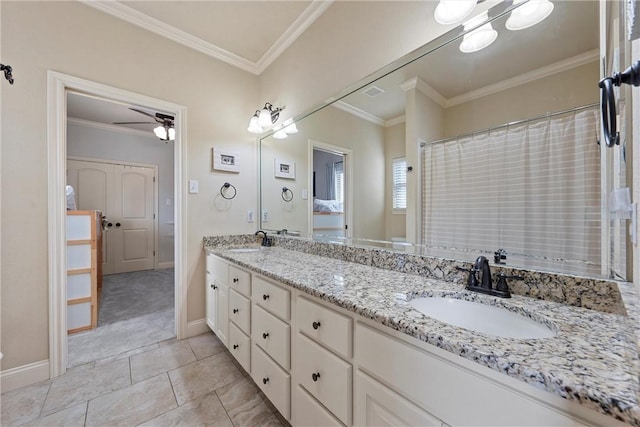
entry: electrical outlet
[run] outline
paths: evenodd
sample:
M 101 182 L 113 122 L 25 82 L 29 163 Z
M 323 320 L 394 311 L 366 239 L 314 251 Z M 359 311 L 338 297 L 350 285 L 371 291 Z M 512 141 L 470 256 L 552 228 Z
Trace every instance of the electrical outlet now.
M 264 210 L 262 212 L 262 222 L 268 222 L 269 220 L 269 215 L 268 211 Z
M 247 215 L 247 222 L 251 223 L 255 221 L 254 215 L 254 211 L 252 210 L 248 210 Z

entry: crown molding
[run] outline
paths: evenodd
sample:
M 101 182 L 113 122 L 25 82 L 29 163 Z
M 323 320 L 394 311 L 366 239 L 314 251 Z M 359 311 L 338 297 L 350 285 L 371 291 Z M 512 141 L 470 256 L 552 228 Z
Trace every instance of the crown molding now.
M 447 99 L 442 95 L 435 89 L 418 77 L 414 77 L 401 84 L 400 85 L 401 89 L 406 92 L 409 90 L 416 89 L 428 97 L 439 105 L 444 108 L 446 107 Z
M 490 85 L 469 92 L 458 96 L 447 99 L 445 106 L 446 108 L 464 103 L 502 91 L 565 71 L 599 60 L 599 49 L 594 49 L 559 62 L 533 70 L 515 77 Z
M 341 110 L 351 114 L 355 116 L 370 122 L 379 126 L 385 126 L 385 120 L 382 119 L 372 114 L 358 108 L 354 106 L 343 101 L 340 100 L 335 102 L 331 105 Z
M 263 55 L 255 64 L 257 72 L 255 74 L 261 74 L 267 68 L 292 44 L 319 18 L 335 0 L 314 0 L 292 24 L 287 29 L 278 39 Z
M 394 126 L 398 124 L 406 122 L 406 116 L 404 115 L 402 115 L 385 121 L 385 127 L 389 127 Z
M 98 129 L 102 130 L 127 134 L 153 139 L 158 139 L 152 132 L 144 131 L 125 127 L 116 125 L 97 122 L 81 119 L 69 117 L 68 116 L 67 121 L 70 124 Z
M 118 1 L 98 0 L 79 0 L 86 5 L 147 30 L 180 44 L 253 74 L 258 75 L 270 65 L 332 4 L 334 0 L 314 0 L 292 24 L 265 53 L 256 63 L 190 34 L 134 9 Z

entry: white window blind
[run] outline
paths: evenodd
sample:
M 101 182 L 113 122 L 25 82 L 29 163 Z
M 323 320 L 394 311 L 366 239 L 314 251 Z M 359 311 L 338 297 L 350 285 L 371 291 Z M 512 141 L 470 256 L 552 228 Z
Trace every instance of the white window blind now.
M 406 209 L 407 182 L 406 175 L 407 171 L 406 160 L 405 158 L 397 158 L 392 160 L 392 178 L 393 182 L 392 201 L 392 209 Z
M 452 251 L 475 252 L 489 255 L 499 248 L 506 249 L 509 254 L 522 256 L 522 266 L 534 268 L 551 268 L 563 271 L 566 265 L 575 266 L 575 272 L 600 272 L 600 164 L 597 134 L 598 112 L 596 108 L 576 113 L 475 134 L 469 137 L 427 145 L 422 150 L 422 193 L 423 199 L 422 242 L 428 246 Z
M 336 162 L 334 165 L 334 172 L 335 200 L 341 203 L 344 203 L 344 171 L 343 162 Z

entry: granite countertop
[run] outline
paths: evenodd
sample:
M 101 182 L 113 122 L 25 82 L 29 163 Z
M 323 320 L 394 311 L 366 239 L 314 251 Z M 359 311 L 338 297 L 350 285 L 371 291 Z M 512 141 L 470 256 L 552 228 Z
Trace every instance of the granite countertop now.
M 507 300 L 466 291 L 460 284 L 453 283 L 275 247 L 265 248 L 255 252 L 233 252 L 224 247 L 206 247 L 207 253 L 212 253 L 261 274 L 445 350 L 583 405 L 627 423 L 640 426 L 637 313 L 633 311 L 627 316 L 608 313 L 516 295 Z M 548 325 L 556 332 L 556 336 L 539 340 L 499 338 L 453 326 L 426 316 L 411 307 L 408 301 L 423 296 L 454 296 L 504 307 Z

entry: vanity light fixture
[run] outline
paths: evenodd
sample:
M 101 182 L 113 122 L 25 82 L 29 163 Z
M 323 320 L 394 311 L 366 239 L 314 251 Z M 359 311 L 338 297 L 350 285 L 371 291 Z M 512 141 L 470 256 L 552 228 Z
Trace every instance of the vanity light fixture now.
M 554 8 L 554 4 L 548 0 L 530 0 L 521 6 L 513 10 L 507 20 L 505 25 L 507 29 L 514 31 L 525 29 L 530 27 L 540 22 L 550 15 Z M 526 0 L 514 0 L 512 4 L 516 5 L 525 1 Z
M 284 129 L 280 129 L 282 130 L 276 131 L 273 135 L 273 137 L 276 139 L 286 139 L 288 135 L 287 134 Z
M 434 12 L 434 17 L 437 22 L 444 25 L 454 24 L 463 20 L 471 14 L 477 3 L 477 0 L 440 0 Z
M 276 123 L 279 117 L 279 113 L 285 108 L 274 107 L 271 103 L 266 102 L 264 107 L 260 110 L 258 118 L 258 123 L 262 128 L 266 128 L 271 126 Z
M 247 130 L 251 133 L 256 134 L 261 134 L 265 131 L 259 123 L 259 118 L 260 110 L 256 110 L 256 111 L 252 117 L 251 117 L 249 125 Z
M 493 29 L 491 23 L 487 22 L 487 23 L 464 35 L 463 40 L 459 47 L 460 51 L 467 53 L 475 52 L 485 48 L 492 44 L 496 39 L 498 35 L 497 31 Z M 466 31 L 472 28 L 476 27 L 484 22 L 488 21 L 488 13 L 487 11 L 473 18 L 464 24 L 464 30 Z
M 284 132 L 286 132 L 286 134 L 290 134 L 297 133 L 298 131 L 298 130 L 295 123 L 291 123 L 291 124 L 285 126 L 284 128 Z

